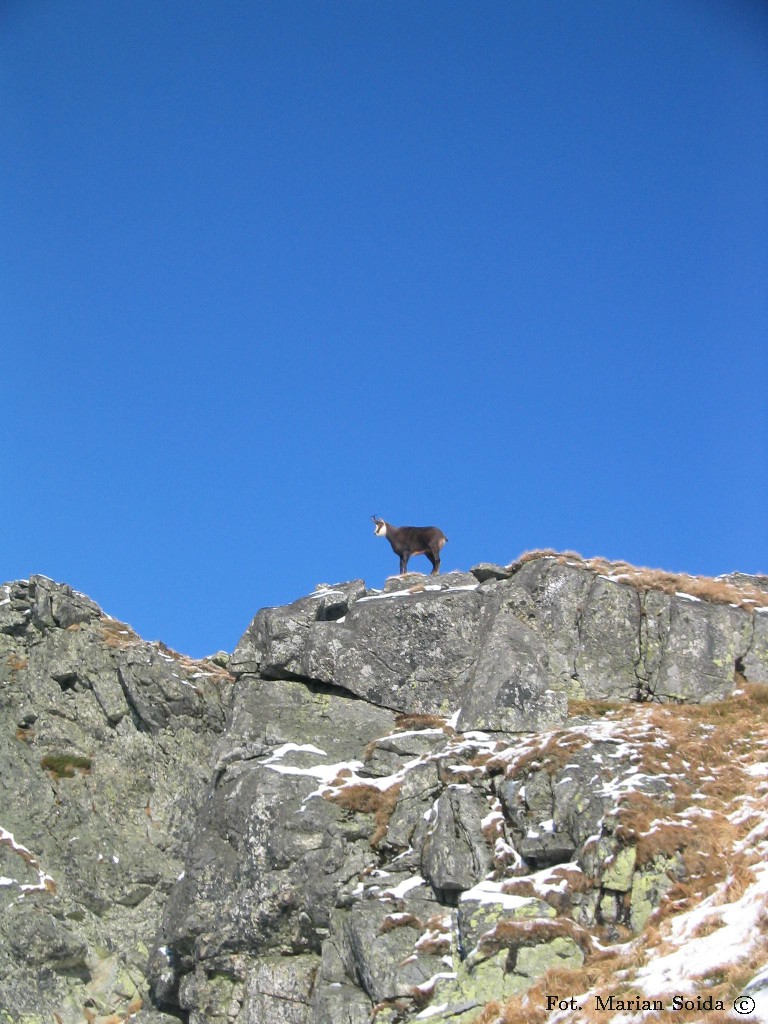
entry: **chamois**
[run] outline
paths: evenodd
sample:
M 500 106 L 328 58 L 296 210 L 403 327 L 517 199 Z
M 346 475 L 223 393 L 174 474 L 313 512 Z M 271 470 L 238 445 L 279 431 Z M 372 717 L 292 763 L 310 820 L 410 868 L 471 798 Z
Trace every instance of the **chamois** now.
M 387 538 L 400 561 L 400 574 L 404 575 L 407 570 L 407 564 L 411 556 L 424 553 L 432 565 L 432 574 L 438 574 L 440 566 L 440 552 L 448 539 L 438 527 L 396 527 L 376 516 L 372 516 L 375 526 L 374 535 Z

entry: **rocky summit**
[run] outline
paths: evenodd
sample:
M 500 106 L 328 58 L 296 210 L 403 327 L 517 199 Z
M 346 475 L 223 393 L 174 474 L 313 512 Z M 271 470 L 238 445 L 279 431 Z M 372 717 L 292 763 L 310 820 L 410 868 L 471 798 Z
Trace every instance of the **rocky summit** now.
M 0 587 L 0 1024 L 386 1024 L 426 1020 L 442 1024 L 611 1019 L 700 1020 L 702 1003 L 753 1006 L 743 1019 L 768 1021 L 768 578 L 735 574 L 712 581 L 553 552 L 531 554 L 510 565 L 480 564 L 466 573 L 392 578 L 381 591 L 357 581 L 322 586 L 289 605 L 259 610 L 233 653 L 196 661 L 142 638 L 70 587 L 39 576 Z

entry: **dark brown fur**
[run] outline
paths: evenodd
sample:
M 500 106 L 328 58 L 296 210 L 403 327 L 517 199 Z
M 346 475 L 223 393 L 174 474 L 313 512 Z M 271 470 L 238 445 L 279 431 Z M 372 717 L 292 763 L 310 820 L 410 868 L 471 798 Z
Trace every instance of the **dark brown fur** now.
M 373 520 L 377 526 L 382 525 L 386 528 L 386 538 L 399 558 L 401 575 L 406 573 L 408 560 L 414 555 L 423 554 L 428 558 L 433 567 L 432 574 L 439 574 L 440 562 L 440 553 L 447 540 L 443 532 L 438 528 L 433 526 L 423 527 L 396 527 L 373 515 Z

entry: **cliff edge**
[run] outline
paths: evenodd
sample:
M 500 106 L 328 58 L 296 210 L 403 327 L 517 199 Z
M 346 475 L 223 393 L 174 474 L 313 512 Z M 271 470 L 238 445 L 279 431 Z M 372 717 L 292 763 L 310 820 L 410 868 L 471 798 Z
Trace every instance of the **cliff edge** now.
M 465 573 L 394 578 L 379 592 L 358 581 L 324 587 L 290 605 L 259 611 L 230 658 L 197 662 L 141 638 L 72 589 L 38 576 L 0 589 L 0 787 L 0 1021 L 112 1024 L 133 1019 L 138 1024 L 366 1024 L 430 1019 L 439 1022 L 546 1020 L 559 1009 L 546 1003 L 548 991 L 579 999 L 585 1021 L 599 998 L 669 999 L 682 987 L 724 1002 L 753 991 L 760 1011 L 766 944 L 759 927 L 768 906 L 766 795 L 768 772 L 768 579 L 736 575 L 714 581 L 659 573 L 565 555 L 538 553 L 507 566 L 481 565 Z

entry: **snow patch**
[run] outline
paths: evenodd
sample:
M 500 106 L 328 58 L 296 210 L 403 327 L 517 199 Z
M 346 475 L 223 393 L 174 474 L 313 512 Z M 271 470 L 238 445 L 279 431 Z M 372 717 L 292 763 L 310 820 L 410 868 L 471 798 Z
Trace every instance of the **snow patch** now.
M 397 899 L 403 899 L 407 893 L 414 889 L 426 884 L 425 880 L 420 875 L 415 875 L 403 881 L 393 888 L 388 888 L 383 890 L 383 895 L 387 896 L 391 896 Z
M 502 892 L 502 882 L 496 882 L 486 879 L 461 894 L 460 902 L 472 901 L 484 904 L 492 904 L 499 905 L 508 910 L 516 910 L 533 902 L 535 898 L 528 896 L 521 896 Z

